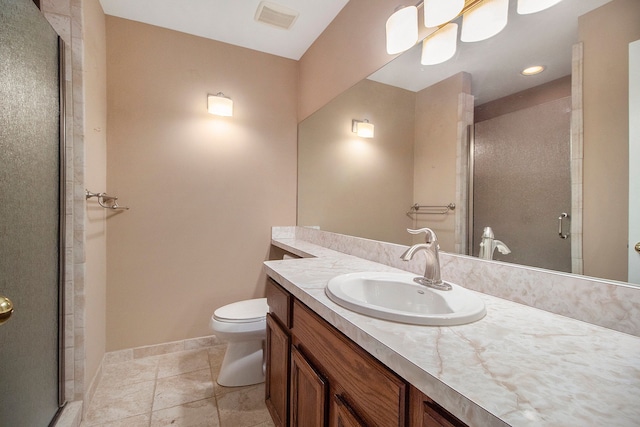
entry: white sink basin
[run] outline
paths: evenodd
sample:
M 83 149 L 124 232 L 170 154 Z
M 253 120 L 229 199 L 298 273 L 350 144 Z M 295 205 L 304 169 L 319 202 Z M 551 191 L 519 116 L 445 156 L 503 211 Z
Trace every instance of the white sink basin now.
M 449 326 L 469 323 L 482 319 L 486 313 L 485 304 L 477 295 L 455 284 L 451 284 L 453 289 L 448 291 L 442 291 L 426 287 L 412 281 L 417 275 L 409 273 L 361 272 L 341 275 L 329 280 L 325 293 L 332 301 L 353 311 L 374 317 L 404 323 L 434 326 Z

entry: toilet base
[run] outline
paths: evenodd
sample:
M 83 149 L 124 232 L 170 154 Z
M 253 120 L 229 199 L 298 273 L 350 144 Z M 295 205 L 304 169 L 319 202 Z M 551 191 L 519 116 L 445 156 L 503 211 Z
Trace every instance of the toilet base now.
M 251 340 L 249 341 L 243 341 L 229 342 L 225 354 L 217 380 L 217 383 L 222 386 L 229 387 L 246 386 L 261 383 L 265 381 L 265 375 L 263 367 L 263 351 L 264 340 Z

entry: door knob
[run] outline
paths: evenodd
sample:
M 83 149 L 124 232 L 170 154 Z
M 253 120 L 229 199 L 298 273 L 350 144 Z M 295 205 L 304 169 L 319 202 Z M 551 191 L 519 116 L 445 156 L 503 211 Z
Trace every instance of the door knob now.
M 637 242 L 635 245 L 635 251 L 639 253 L 640 253 L 640 242 Z
M 10 299 L 6 297 L 0 295 L 0 325 L 6 322 L 11 316 L 14 310 L 13 305 Z

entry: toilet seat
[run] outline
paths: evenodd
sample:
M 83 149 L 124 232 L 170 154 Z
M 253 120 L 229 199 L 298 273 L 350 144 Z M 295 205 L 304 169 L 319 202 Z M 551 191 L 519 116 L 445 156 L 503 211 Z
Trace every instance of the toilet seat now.
M 266 298 L 259 298 L 257 299 L 245 300 L 229 304 L 219 308 L 214 311 L 213 317 L 216 321 L 230 323 L 247 323 L 260 322 L 264 320 L 269 309 Z

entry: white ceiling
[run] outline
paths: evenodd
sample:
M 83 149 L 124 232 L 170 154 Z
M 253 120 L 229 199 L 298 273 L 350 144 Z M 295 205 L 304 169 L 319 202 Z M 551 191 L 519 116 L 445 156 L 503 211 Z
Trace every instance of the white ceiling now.
M 501 33 L 487 40 L 473 43 L 458 43 L 458 50 L 454 58 L 442 64 L 431 66 L 420 65 L 421 42 L 369 77 L 373 80 L 414 91 L 418 91 L 462 71 L 472 74 L 472 89 L 477 105 L 570 74 L 571 46 L 577 41 L 577 17 L 606 3 L 611 0 L 565 0 L 546 10 L 532 15 L 519 15 L 515 12 L 516 0 L 510 0 L 509 24 Z M 291 29 L 285 30 L 255 21 L 254 17 L 261 0 L 99 0 L 106 14 L 166 28 L 296 60 L 300 58 L 348 2 L 348 0 L 268 0 L 273 3 L 298 11 L 300 15 Z M 543 74 L 525 78 L 519 73 L 524 67 L 536 64 L 546 65 L 547 69 Z M 461 23 L 459 17 L 455 22 Z
M 106 14 L 170 29 L 292 59 L 298 60 L 348 2 L 348 0 L 269 0 L 271 2 L 299 12 L 299 17 L 290 30 L 281 29 L 253 20 L 261 0 L 99 0 Z

